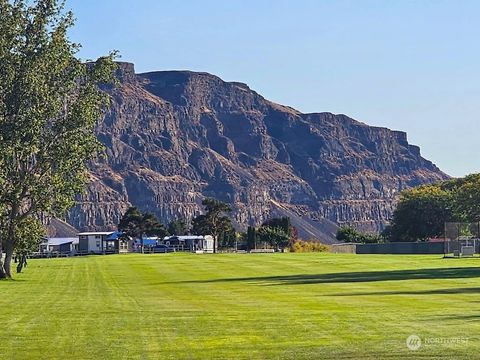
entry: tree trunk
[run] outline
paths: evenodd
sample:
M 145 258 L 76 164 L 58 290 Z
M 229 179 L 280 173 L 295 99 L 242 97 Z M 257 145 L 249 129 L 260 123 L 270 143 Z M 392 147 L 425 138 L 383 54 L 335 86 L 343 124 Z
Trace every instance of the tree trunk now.
M 6 278 L 6 274 L 4 269 L 3 256 L 3 250 L 2 241 L 0 238 L 0 279 L 2 279 Z
M 11 269 L 11 265 L 14 248 L 15 223 L 15 219 L 18 213 L 18 204 L 14 204 L 12 208 L 9 218 L 8 225 L 8 230 L 7 234 L 3 239 L 3 244 L 5 251 L 5 259 L 3 267 L 4 268 L 5 278 L 12 278 Z
M 17 273 L 21 273 L 23 266 L 23 262 L 21 261 L 19 262 L 18 262 L 16 271 Z
M 5 278 L 10 278 L 12 277 L 11 272 L 11 265 L 13 253 L 13 243 L 12 245 L 10 241 L 7 241 L 6 245 L 5 243 L 5 256 L 6 254 L 4 265 Z
M 22 270 L 25 265 L 26 268 L 27 264 L 26 259 L 26 255 L 24 254 L 22 255 L 20 255 L 20 259 L 17 266 L 17 273 L 21 273 Z

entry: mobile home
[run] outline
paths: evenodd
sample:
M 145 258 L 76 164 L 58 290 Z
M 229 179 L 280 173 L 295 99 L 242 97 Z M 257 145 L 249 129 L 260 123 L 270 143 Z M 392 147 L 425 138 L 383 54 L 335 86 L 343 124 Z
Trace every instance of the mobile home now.
M 210 235 L 185 235 L 183 236 L 169 236 L 164 238 L 162 242 L 166 245 L 173 247 L 178 251 L 187 251 L 199 253 L 213 253 L 214 245 L 214 238 Z
M 78 234 L 79 240 L 78 251 L 81 253 L 91 253 L 98 254 L 115 253 L 119 253 L 119 242 L 118 238 L 114 239 L 110 237 L 115 233 L 113 232 L 83 232 Z

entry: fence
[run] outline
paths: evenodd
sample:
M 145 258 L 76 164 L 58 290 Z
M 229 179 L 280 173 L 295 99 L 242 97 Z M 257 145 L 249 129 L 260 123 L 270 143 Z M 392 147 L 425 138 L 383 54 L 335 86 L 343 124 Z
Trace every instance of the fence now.
M 393 243 L 369 244 L 358 244 L 356 247 L 356 253 L 359 254 L 440 254 L 444 255 L 444 242 L 391 242 Z

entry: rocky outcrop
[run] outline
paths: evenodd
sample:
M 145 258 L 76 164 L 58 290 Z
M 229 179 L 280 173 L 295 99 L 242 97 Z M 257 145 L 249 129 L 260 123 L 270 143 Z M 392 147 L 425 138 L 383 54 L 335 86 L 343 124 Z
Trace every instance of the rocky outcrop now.
M 201 200 L 209 195 L 233 204 L 233 216 L 238 225 L 259 224 L 270 216 L 288 214 L 299 227 L 301 235 L 331 241 L 336 225 L 347 224 L 369 231 L 381 230 L 391 215 L 396 197 L 402 189 L 447 178 L 433 163 L 421 157 L 418 147 L 408 144 L 405 133 L 367 125 L 345 116 L 328 113 L 304 114 L 294 109 L 268 101 L 244 84 L 235 82 L 225 82 L 213 75 L 186 71 L 165 71 L 135 74 L 133 64 L 121 63 L 117 73 L 119 85 L 105 89 L 112 96 L 112 105 L 98 126 L 98 137 L 105 146 L 107 158 L 91 163 L 92 179 L 88 191 L 69 214 L 68 221 L 79 229 L 100 229 L 113 228 L 124 210 L 131 204 L 155 213 L 165 222 L 176 217 L 190 218 L 202 211 Z

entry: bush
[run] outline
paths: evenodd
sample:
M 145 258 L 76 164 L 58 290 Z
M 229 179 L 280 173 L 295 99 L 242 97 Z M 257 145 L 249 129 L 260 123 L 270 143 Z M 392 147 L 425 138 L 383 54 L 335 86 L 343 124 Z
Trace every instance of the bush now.
M 372 234 L 362 233 L 351 227 L 340 227 L 337 232 L 336 237 L 337 240 L 342 241 L 349 243 L 380 243 L 384 242 L 384 238 L 380 235 L 376 234 Z
M 292 252 L 326 252 L 330 251 L 330 247 L 318 241 L 314 240 L 306 241 L 298 240 L 291 245 L 290 250 Z
M 267 226 L 263 226 L 258 229 L 257 235 L 260 241 L 264 242 L 277 249 L 282 249 L 287 247 L 290 239 L 290 235 L 286 233 L 280 228 L 271 227 Z

